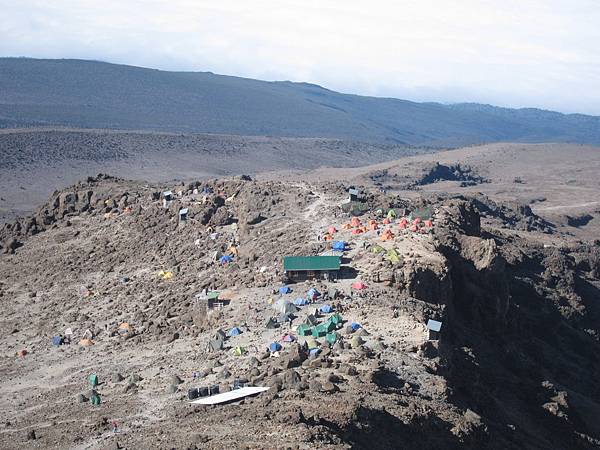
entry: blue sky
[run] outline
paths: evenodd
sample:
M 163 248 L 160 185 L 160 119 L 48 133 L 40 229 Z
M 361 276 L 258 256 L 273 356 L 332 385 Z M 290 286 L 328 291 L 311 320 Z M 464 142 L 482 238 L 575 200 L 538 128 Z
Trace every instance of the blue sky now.
M 211 2 L 200 0 L 50 0 L 0 0 L 0 56 L 94 59 L 171 70 L 207 71 L 270 80 L 308 81 L 342 92 L 403 98 L 416 101 L 479 102 L 515 107 L 532 106 L 568 112 L 578 112 L 600 115 L 600 0 L 527 0 L 479 1 L 401 0 L 387 1 L 319 0 L 220 0 Z

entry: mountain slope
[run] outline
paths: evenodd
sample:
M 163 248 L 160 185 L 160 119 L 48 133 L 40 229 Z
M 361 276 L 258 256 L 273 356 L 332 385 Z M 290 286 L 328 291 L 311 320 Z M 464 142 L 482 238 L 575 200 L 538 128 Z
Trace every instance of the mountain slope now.
M 0 58 L 0 127 L 41 126 L 66 126 L 88 128 L 104 128 L 300 137 L 319 137 L 434 146 L 452 146 L 493 141 L 521 141 L 526 142 L 549 141 L 600 144 L 600 117 L 562 114 L 546 111 L 527 109 L 520 110 L 468 104 L 446 105 L 342 94 L 311 84 L 284 82 L 268 82 L 206 73 L 170 72 L 93 61 L 71 60 L 43 60 L 20 58 Z

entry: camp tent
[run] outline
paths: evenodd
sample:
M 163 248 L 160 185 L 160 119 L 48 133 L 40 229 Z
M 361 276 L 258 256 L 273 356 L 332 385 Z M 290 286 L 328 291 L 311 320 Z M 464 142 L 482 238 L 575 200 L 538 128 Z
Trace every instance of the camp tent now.
M 270 352 L 277 352 L 281 350 L 282 348 L 281 344 L 277 343 L 278 342 L 274 342 L 270 344 L 269 347 Z
M 364 283 L 360 282 L 356 282 L 351 285 L 351 286 L 353 289 L 360 290 L 366 289 L 367 287 Z
M 361 234 L 363 233 L 362 229 L 358 228 L 357 228 L 353 230 L 352 229 L 352 234 L 355 235 Z
M 320 293 L 317 289 L 313 288 L 310 288 L 307 293 L 307 297 L 308 299 L 313 301 L 317 299 L 321 294 Z
M 56 346 L 60 346 L 63 342 L 63 338 L 60 336 L 54 336 L 52 339 L 52 345 Z
M 88 378 L 88 382 L 92 388 L 97 386 L 99 384 L 99 380 L 97 374 L 90 374 Z
M 280 298 L 272 305 L 273 309 L 278 312 L 282 314 L 291 314 L 295 313 L 299 310 L 298 309 L 293 303 L 286 299 L 282 298 Z
M 101 399 L 99 394 L 95 392 L 94 393 L 90 398 L 90 403 L 95 406 L 99 406 L 101 403 Z
M 399 227 L 402 229 L 404 229 L 406 228 L 408 224 L 408 220 L 406 218 L 402 218 L 399 223 Z
M 394 235 L 390 229 L 386 229 L 382 235 L 381 236 L 381 240 L 384 241 L 390 240 L 394 238 Z
M 316 317 L 312 314 L 311 314 L 307 316 L 304 323 L 310 326 L 314 326 L 318 324 L 318 321 Z
M 386 254 L 386 258 L 393 264 L 398 264 L 400 261 L 400 256 L 396 250 L 394 249 L 389 249 Z
M 233 349 L 232 354 L 233 352 L 234 356 L 242 356 L 247 353 L 246 349 L 245 348 L 240 346 L 237 346 Z
M 277 319 L 278 323 L 282 324 L 290 322 L 290 324 L 293 320 L 294 316 L 290 313 L 280 313 Z
M 319 343 L 312 337 L 310 336 L 306 338 L 305 342 L 308 349 L 313 349 L 318 347 L 319 345 Z
M 233 261 L 233 258 L 229 255 L 222 255 L 219 260 L 221 264 L 221 265 L 225 265 Z
M 355 331 L 361 328 L 361 325 L 359 323 L 353 322 L 352 322 L 350 326 L 353 331 Z
M 360 336 L 356 335 L 351 340 L 351 348 L 355 349 L 356 348 L 360 347 L 363 343 L 364 345 L 364 341 Z
M 379 245 L 376 245 L 372 247 L 371 250 L 372 253 L 380 253 L 385 252 L 385 249 Z
M 292 292 L 292 289 L 288 286 L 283 286 L 279 288 L 279 294 L 287 294 Z
M 235 327 L 231 328 L 227 334 L 227 335 L 231 337 L 233 336 L 237 336 L 241 334 L 242 332 L 239 327 Z
M 319 310 L 320 310 L 321 313 L 326 313 L 324 314 L 330 313 L 334 310 L 333 309 L 331 306 L 331 305 L 326 304 L 326 305 L 321 306 Z
M 328 233 L 332 235 L 336 233 L 337 231 L 337 230 L 334 226 L 330 226 L 327 231 L 328 231 Z
M 337 341 L 339 337 L 338 333 L 334 332 L 331 332 L 327 334 L 325 338 L 328 343 L 332 345 Z
M 284 342 L 292 342 L 296 341 L 296 337 L 290 334 L 286 334 L 282 336 L 281 341 Z
M 332 250 L 343 251 L 345 250 L 345 247 L 346 245 L 344 241 L 337 241 L 332 244 Z
M 299 306 L 304 306 L 309 304 L 309 301 L 306 299 L 301 298 L 297 298 L 294 302 L 294 305 Z
M 342 323 L 343 319 L 341 315 L 339 314 L 334 314 L 327 320 L 332 323 L 336 326 L 336 327 Z
M 308 336 L 312 334 L 312 326 L 307 324 L 302 324 L 297 327 L 296 332 L 301 336 Z
M 391 220 L 396 218 L 397 216 L 396 211 L 394 209 L 390 209 L 387 214 L 387 218 Z
M 361 225 L 361 224 L 360 220 L 356 217 L 352 217 L 350 222 L 352 227 L 360 227 Z
M 273 329 L 278 327 L 278 324 L 272 317 L 268 318 L 268 319 L 265 324 L 265 328 L 268 329 Z

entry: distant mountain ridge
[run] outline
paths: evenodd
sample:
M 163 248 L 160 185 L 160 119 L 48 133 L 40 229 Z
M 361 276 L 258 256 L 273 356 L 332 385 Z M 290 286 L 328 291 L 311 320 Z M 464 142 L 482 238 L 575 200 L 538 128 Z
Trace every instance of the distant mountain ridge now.
M 600 117 L 577 114 L 564 114 L 532 108 L 514 109 L 467 103 L 450 105 L 435 103 L 418 103 L 399 99 L 370 97 L 338 93 L 314 84 L 284 81 L 270 82 L 215 74 L 208 72 L 172 72 L 86 60 L 51 60 L 20 58 L 0 58 L 0 127 L 52 126 L 164 131 L 180 133 L 213 133 L 237 135 L 292 137 L 315 137 L 418 146 L 451 147 L 487 142 L 505 141 L 524 142 L 566 142 L 600 145 Z

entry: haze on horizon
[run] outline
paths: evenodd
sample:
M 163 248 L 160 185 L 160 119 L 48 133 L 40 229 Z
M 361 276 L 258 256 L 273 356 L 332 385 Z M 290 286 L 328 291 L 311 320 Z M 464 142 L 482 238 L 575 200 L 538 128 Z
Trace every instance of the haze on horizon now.
M 328 2 L 287 0 L 272 2 L 264 0 L 222 0 L 218 2 L 183 0 L 138 0 L 97 2 L 89 0 L 18 1 L 0 0 L 0 56 L 91 59 L 170 70 L 211 71 L 217 73 L 269 80 L 307 81 L 343 92 L 401 98 L 416 101 L 475 102 L 514 107 L 532 107 L 600 115 L 600 5 L 594 0 L 463 0 L 459 2 L 428 0 L 413 2 L 407 0 L 383 1 L 366 5 L 362 2 L 334 0 Z

